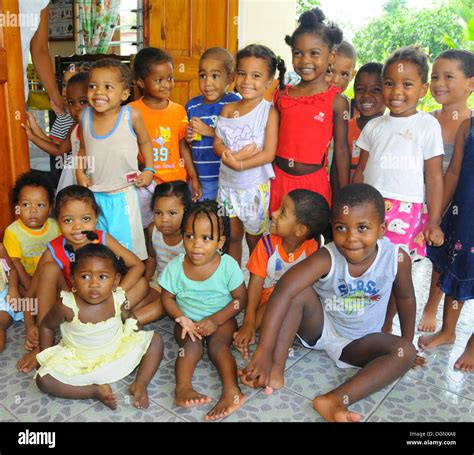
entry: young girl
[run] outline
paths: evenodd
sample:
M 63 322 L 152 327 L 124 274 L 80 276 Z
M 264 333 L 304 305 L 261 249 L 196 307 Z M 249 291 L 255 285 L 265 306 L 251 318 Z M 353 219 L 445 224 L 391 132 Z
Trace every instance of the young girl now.
M 159 367 L 163 352 L 163 343 L 159 334 L 149 331 L 137 331 L 137 321 L 129 318 L 129 311 L 125 292 L 118 285 L 125 268 L 123 262 L 106 246 L 98 244 L 89 244 L 79 249 L 76 253 L 75 261 L 71 263 L 72 292 L 61 291 L 61 301 L 56 303 L 41 323 L 40 330 L 40 343 L 41 351 L 37 357 L 40 367 L 36 376 L 37 385 L 44 392 L 57 397 L 72 399 L 82 399 L 93 398 L 99 400 L 112 409 L 116 409 L 117 401 L 110 384 L 127 376 L 139 365 L 136 378 L 129 389 L 134 398 L 133 406 L 146 410 L 149 405 L 147 386 Z M 53 347 L 55 330 L 61 328 L 61 342 Z
M 203 353 L 204 338 L 207 342 L 209 359 L 216 366 L 223 383 L 222 396 L 216 405 L 206 414 L 206 420 L 215 420 L 229 415 L 242 405 L 245 399 L 237 383 L 236 364 L 230 349 L 233 334 L 237 327 L 235 316 L 247 305 L 247 295 L 242 273 L 240 267 L 234 259 L 220 250 L 225 252 L 229 237 L 229 221 L 227 217 L 219 216 L 220 209 L 215 202 L 205 201 L 190 206 L 184 215 L 182 229 L 186 254 L 175 258 L 167 265 L 160 278 L 159 283 L 162 289 L 162 303 L 169 317 L 176 321 L 175 337 L 181 349 L 175 365 L 176 379 L 175 399 L 177 406 L 188 407 L 210 403 L 210 398 L 199 393 L 193 389 L 192 378 L 196 365 Z
M 443 219 L 442 227 L 446 240 L 442 246 L 430 248 L 428 253 L 434 267 L 440 275 L 439 281 L 441 290 L 446 294 L 444 303 L 443 316 L 443 325 L 440 331 L 432 335 L 420 337 L 418 342 L 421 349 L 429 349 L 444 344 L 454 343 L 456 336 L 456 324 L 465 301 L 469 300 L 474 298 L 474 233 L 473 225 L 474 199 L 474 117 L 465 120 L 459 128 L 456 137 L 453 156 L 445 177 L 445 189 L 443 201 L 443 207 L 449 207 Z M 454 364 L 455 368 L 470 372 L 474 372 L 474 335 L 471 336 L 463 353 Z
M 269 48 L 259 45 L 249 45 L 236 54 L 236 89 L 243 99 L 224 106 L 218 120 L 215 134 L 214 147 L 217 156 L 221 157 L 222 162 L 219 175 L 218 201 L 224 208 L 231 219 L 230 255 L 240 263 L 242 254 L 242 240 L 245 229 L 247 243 L 251 254 L 263 232 L 267 231 L 269 194 L 269 182 L 274 176 L 271 164 L 275 155 L 278 137 L 278 114 L 275 108 L 263 98 L 265 92 L 272 82 L 278 65 L 281 81 L 284 74 L 282 61 L 278 62 L 276 56 Z
M 341 89 L 327 83 L 325 78 L 328 67 L 334 63 L 336 46 L 342 42 L 342 31 L 336 26 L 329 26 L 324 23 L 325 16 L 318 7 L 303 13 L 299 19 L 299 25 L 292 35 L 285 38 L 292 51 L 292 64 L 301 81 L 296 86 L 287 86 L 275 96 L 274 103 L 280 114 L 280 122 L 278 144 L 274 166 L 275 178 L 272 182 L 270 209 L 271 213 L 277 210 L 284 196 L 294 189 L 302 188 L 314 191 L 324 196 L 329 204 L 331 203 L 331 189 L 327 168 L 328 147 L 334 137 L 334 158 L 332 166 L 337 167 L 338 183 L 335 187 L 342 187 L 348 183 L 350 158 L 347 140 L 347 122 L 349 117 L 347 100 L 339 93 Z
M 430 112 L 440 123 L 443 136 L 444 153 L 443 162 L 443 170 L 446 170 L 452 158 L 456 133 L 461 123 L 466 119 L 470 118 L 473 113 L 467 106 L 468 99 L 474 88 L 474 53 L 466 50 L 456 49 L 451 49 L 441 53 L 434 61 L 431 77 L 430 89 L 435 100 L 441 104 L 441 109 Z M 432 332 L 436 331 L 436 316 L 439 303 L 443 296 L 438 284 L 439 280 L 439 273 L 433 268 L 429 296 L 418 327 L 419 331 Z
M 313 407 L 327 421 L 359 421 L 362 416 L 349 410 L 348 406 L 374 393 L 400 377 L 415 363 L 416 351 L 412 343 L 415 322 L 416 304 L 411 274 L 411 264 L 408 254 L 385 238 L 384 200 L 377 190 L 365 183 L 343 187 L 335 197 L 331 215 L 331 221 L 334 240 L 286 273 L 278 283 L 269 301 L 258 346 L 248 366 L 239 373 L 243 382 L 252 386 L 283 387 L 285 363 L 296 334 L 306 348 L 324 350 L 339 368 L 359 367 L 359 371 L 340 386 L 313 399 Z M 395 293 L 401 321 L 401 337 L 381 332 L 391 291 Z
M 121 288 L 126 292 L 131 309 L 138 304 L 148 293 L 148 284 L 143 277 L 145 267 L 138 257 L 122 246 L 109 234 L 100 230 L 95 230 L 100 210 L 94 198 L 94 194 L 88 189 L 75 184 L 64 189 L 56 195 L 55 215 L 63 234 L 48 243 L 48 249 L 43 253 L 26 297 L 32 298 L 36 296 L 38 304 L 38 311 L 36 324 L 37 328 L 57 300 L 59 290 L 70 291 L 72 287 L 70 265 L 77 249 L 94 241 L 106 245 L 117 255 L 122 257 L 128 270 L 120 282 Z M 36 364 L 37 348 L 18 362 L 18 369 L 23 372 L 29 372 Z
M 255 343 L 256 331 L 260 328 L 267 304 L 275 286 L 286 271 L 303 260 L 317 250 L 322 237 L 321 235 L 327 227 L 329 222 L 329 207 L 325 199 L 320 195 L 308 190 L 300 189 L 292 191 L 283 198 L 280 208 L 272 214 L 272 220 L 270 226 L 270 234 L 265 236 L 260 240 L 252 254 L 247 265 L 250 275 L 250 279 L 248 287 L 248 305 L 245 311 L 244 323 L 234 335 L 234 345 L 242 354 L 244 359 L 248 358 L 249 344 Z
M 149 186 L 154 174 L 151 143 L 140 112 L 128 106 L 121 106 L 122 102 L 126 101 L 130 94 L 131 72 L 127 66 L 114 59 L 103 59 L 95 63 L 91 68 L 87 95 L 90 106 L 83 110 L 81 119 L 80 140 L 81 144 L 78 156 L 88 158 L 86 166 L 90 173 L 90 178 L 86 175 L 84 167 L 79 167 L 76 172 L 77 181 L 80 185 L 88 187 L 95 193 L 95 198 L 102 211 L 99 221 L 99 227 L 112 235 L 126 248 L 132 251 L 142 260 L 147 258 L 146 248 L 141 218 L 137 187 Z M 145 164 L 143 171 L 140 175 L 137 156 L 140 151 Z
M 157 185 L 154 191 L 152 203 L 152 208 L 154 215 L 154 223 L 148 227 L 146 234 L 149 258 L 146 262 L 145 279 L 152 282 L 150 291 L 143 306 L 134 312 L 134 316 L 142 326 L 159 318 L 165 314 L 161 299 L 161 289 L 158 284 L 159 277 L 168 263 L 175 257 L 185 253 L 181 228 L 182 221 L 185 210 L 191 203 L 191 194 L 188 184 L 183 181 L 172 181 Z
M 0 242 L 0 354 L 5 349 L 6 343 L 6 332 L 12 323 L 19 321 L 23 321 L 24 318 L 23 311 L 18 311 L 17 303 L 20 297 L 18 274 L 12 261 L 3 245 Z
M 397 50 L 385 63 L 382 73 L 384 103 L 390 111 L 390 115 L 384 115 L 370 121 L 364 128 L 356 144 L 361 149 L 359 163 L 354 176 L 353 182 L 365 182 L 377 188 L 385 198 L 387 230 L 386 236 L 394 243 L 404 245 L 413 261 L 426 256 L 426 244 L 441 245 L 443 241 L 443 233 L 440 228 L 443 188 L 442 164 L 443 144 L 440 125 L 434 117 L 426 113 L 417 111 L 418 100 L 424 97 L 427 91 L 428 63 L 427 57 L 419 48 L 412 46 Z M 396 311 L 393 300 L 390 305 L 384 330 L 391 331 L 392 320 Z M 426 194 L 428 214 L 422 213 Z

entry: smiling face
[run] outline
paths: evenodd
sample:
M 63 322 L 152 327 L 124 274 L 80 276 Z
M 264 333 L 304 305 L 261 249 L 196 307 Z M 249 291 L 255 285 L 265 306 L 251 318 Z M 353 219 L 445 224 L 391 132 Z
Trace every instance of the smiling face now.
M 76 122 L 79 122 L 84 107 L 88 105 L 87 92 L 87 88 L 81 83 L 76 83 L 68 85 L 66 93 L 66 99 L 68 108 L 70 114 Z
M 293 199 L 289 196 L 285 195 L 280 206 L 277 210 L 272 213 L 270 228 L 270 233 L 284 238 L 295 237 L 301 237 L 308 234 L 308 228 L 297 221 L 295 206 Z
M 371 118 L 383 114 L 385 109 L 382 92 L 382 83 L 381 76 L 376 73 L 362 73 L 357 76 L 357 80 L 354 86 L 355 104 L 362 117 Z
M 150 65 L 149 72 L 143 79 L 139 78 L 137 81 L 139 87 L 143 89 L 145 97 L 153 98 L 159 100 L 167 100 L 171 95 L 174 85 L 173 66 L 171 62 L 164 62 Z
M 92 305 L 100 304 L 109 298 L 113 290 L 118 284 L 120 280 L 120 274 L 116 273 L 111 260 L 99 257 L 88 257 L 83 259 L 77 264 L 72 277 L 73 284 L 79 296 L 86 302 Z
M 248 101 L 255 100 L 262 98 L 265 92 L 268 88 L 273 80 L 270 76 L 267 62 L 263 58 L 251 57 L 244 57 L 239 60 L 236 73 L 236 89 L 243 99 Z
M 189 218 L 187 222 L 184 237 L 184 247 L 186 252 L 186 256 L 194 266 L 205 266 L 217 259 L 219 255 L 218 250 L 222 248 L 225 242 L 225 236 L 221 235 L 220 239 L 218 239 L 218 221 L 214 215 L 212 215 L 212 226 L 208 218 L 205 214 L 199 214 Z M 193 229 L 193 221 L 194 223 L 194 232 Z
M 441 104 L 447 104 L 461 102 L 465 103 L 469 95 L 474 89 L 474 78 L 468 78 L 461 69 L 460 64 L 457 60 L 440 58 L 435 61 L 432 69 L 430 90 L 436 101 Z
M 50 205 L 48 197 L 48 193 L 45 188 L 36 186 L 24 186 L 19 193 L 18 203 L 20 220 L 30 229 L 41 229 L 44 225 L 50 213 Z
M 365 203 L 353 207 L 341 206 L 332 217 L 332 229 L 334 241 L 337 248 L 350 264 L 364 265 L 366 263 L 370 263 L 376 253 L 376 241 L 384 236 L 386 229 L 385 223 L 381 223 L 376 210 L 373 204 Z
M 173 236 L 180 233 L 181 225 L 185 207 L 184 206 L 179 198 L 175 196 L 168 196 L 166 197 L 162 197 L 156 198 L 153 209 L 154 215 L 154 223 L 157 229 L 165 236 Z
M 331 68 L 331 80 L 333 84 L 341 89 L 341 92 L 344 92 L 355 75 L 355 62 L 352 58 L 341 55 L 337 55 L 333 64 Z
M 295 71 L 301 78 L 303 82 L 311 82 L 317 80 L 324 80 L 329 65 L 334 63 L 335 55 L 335 51 L 331 51 L 326 43 L 316 35 L 311 33 L 303 33 L 295 38 L 292 49 L 292 63 Z
M 87 95 L 89 103 L 96 112 L 103 113 L 119 108 L 122 102 L 126 101 L 130 94 L 130 89 L 126 87 L 124 83 L 121 79 L 120 70 L 116 68 L 110 68 L 104 67 L 91 69 Z
M 385 105 L 390 109 L 390 115 L 397 117 L 407 117 L 415 114 L 418 101 L 425 96 L 428 89 L 428 83 L 423 83 L 416 65 L 407 61 L 395 61 L 386 68 L 383 78 L 383 97 Z
M 206 103 L 214 103 L 219 101 L 225 94 L 228 86 L 233 80 L 233 75 L 227 73 L 224 62 L 220 60 L 212 58 L 205 58 L 199 62 L 199 87 L 201 92 L 204 96 Z
M 91 231 L 95 230 L 98 219 L 90 201 L 86 200 L 81 200 L 71 199 L 63 202 L 60 208 L 60 212 L 57 220 L 67 243 L 71 244 L 75 250 L 89 243 L 89 241 L 83 231 Z

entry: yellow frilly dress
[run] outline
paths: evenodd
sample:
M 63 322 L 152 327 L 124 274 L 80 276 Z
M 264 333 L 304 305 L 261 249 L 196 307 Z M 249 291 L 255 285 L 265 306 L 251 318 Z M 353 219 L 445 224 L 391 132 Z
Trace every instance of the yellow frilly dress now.
M 107 320 L 96 323 L 82 323 L 78 317 L 79 310 L 72 292 L 61 291 L 62 304 L 74 311 L 74 319 L 70 322 L 65 322 L 60 325 L 62 341 L 57 345 L 44 350 L 37 355 L 37 360 L 40 365 L 37 374 L 43 376 L 48 374 L 63 383 L 75 386 L 83 386 L 95 384 L 107 384 L 120 380 L 129 374 L 137 367 L 148 348 L 153 336 L 154 331 L 137 331 L 137 321 L 131 318 L 122 323 L 120 307 L 126 298 L 125 293 L 120 287 L 113 292 L 115 315 Z

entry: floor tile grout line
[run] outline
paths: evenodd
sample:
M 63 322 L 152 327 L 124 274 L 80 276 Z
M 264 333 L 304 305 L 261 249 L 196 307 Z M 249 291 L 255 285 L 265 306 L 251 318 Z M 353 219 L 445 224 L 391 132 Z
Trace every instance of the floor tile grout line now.
M 0 404 L 0 407 L 4 409 L 7 413 L 8 414 L 12 416 L 17 422 L 21 422 L 21 420 L 13 413 L 7 408 L 4 405 Z M 0 423 L 5 421 L 0 420 Z
M 182 422 L 186 423 L 189 422 L 182 417 L 177 414 L 172 410 L 160 404 L 156 401 L 151 398 L 149 398 L 150 402 L 152 402 L 162 409 L 170 413 L 176 417 Z
M 472 399 L 466 396 L 460 394 L 451 390 L 446 389 L 435 384 L 428 382 L 425 380 L 413 377 L 414 376 L 408 376 L 413 380 L 421 382 L 425 384 L 443 391 L 446 392 L 453 394 L 461 398 L 474 402 L 474 399 Z
M 397 379 L 390 388 L 388 392 L 387 392 L 373 409 L 367 416 L 364 420 L 364 422 L 368 422 L 369 420 L 373 415 L 376 411 L 384 402 L 389 396 L 396 387 L 402 380 L 404 376 Z

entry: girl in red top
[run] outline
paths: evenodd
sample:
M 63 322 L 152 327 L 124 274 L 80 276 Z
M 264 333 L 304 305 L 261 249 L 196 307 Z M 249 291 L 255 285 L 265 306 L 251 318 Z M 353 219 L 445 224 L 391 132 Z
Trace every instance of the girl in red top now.
M 103 231 L 95 230 L 100 210 L 95 200 L 92 191 L 87 188 L 76 185 L 71 185 L 57 193 L 55 205 L 55 216 L 63 234 L 49 243 L 39 262 L 31 284 L 25 297 L 37 301 L 37 307 L 36 324 L 26 336 L 25 347 L 31 351 L 19 361 L 17 365 L 18 370 L 25 373 L 31 371 L 36 365 L 36 355 L 38 351 L 38 332 L 37 328 L 56 301 L 61 290 L 74 292 L 70 278 L 70 262 L 74 261 L 74 252 L 83 246 L 93 242 L 98 242 L 106 245 L 118 256 L 122 258 L 128 271 L 120 281 L 120 285 L 127 294 L 130 310 L 145 298 L 149 290 L 148 284 L 143 276 L 145 267 L 141 260 L 111 236 Z
M 295 72 L 302 78 L 296 86 L 287 86 L 276 94 L 274 103 L 280 113 L 279 141 L 274 164 L 275 179 L 271 182 L 271 192 L 270 213 L 278 209 L 284 195 L 295 189 L 307 189 L 321 194 L 331 204 L 331 190 L 328 173 L 326 168 L 328 163 L 327 153 L 330 142 L 334 136 L 334 156 L 333 165 L 337 166 L 338 181 L 335 187 L 341 187 L 348 184 L 350 160 L 347 138 L 347 125 L 348 121 L 347 102 L 339 93 L 340 89 L 325 81 L 326 70 L 335 60 L 335 49 L 342 41 L 342 31 L 335 25 L 328 26 L 324 22 L 325 16 L 319 8 L 315 8 L 300 15 L 298 27 L 291 36 L 287 36 L 285 40 L 292 50 L 292 61 Z

